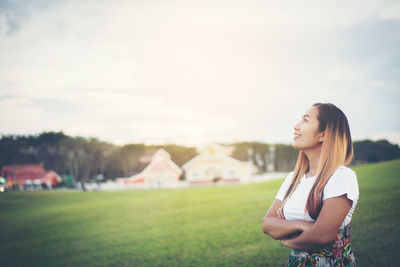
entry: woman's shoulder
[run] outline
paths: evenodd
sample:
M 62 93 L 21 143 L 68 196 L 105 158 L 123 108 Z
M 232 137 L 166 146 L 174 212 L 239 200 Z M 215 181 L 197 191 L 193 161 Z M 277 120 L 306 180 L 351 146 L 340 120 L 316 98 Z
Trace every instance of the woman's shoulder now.
M 354 170 L 353 170 L 349 167 L 344 165 L 340 165 L 335 171 L 332 176 L 332 177 L 336 177 L 338 176 L 343 177 L 343 176 L 347 177 L 351 177 L 356 178 L 356 174 Z
M 328 183 L 335 183 L 354 182 L 352 183 L 357 182 L 357 176 L 355 172 L 355 171 L 348 167 L 343 165 L 340 165 L 334 172 L 328 181 Z
M 335 190 L 340 187 L 358 187 L 358 183 L 357 178 L 355 171 L 348 167 L 343 165 L 340 165 L 335 171 L 329 179 L 325 187 L 326 188 L 335 188 Z
M 285 178 L 284 181 L 291 180 L 293 178 L 294 172 L 295 171 L 292 171 L 288 173 Z
M 329 179 L 324 189 L 326 197 L 339 195 L 343 193 L 346 193 L 351 196 L 349 197 L 354 200 L 358 199 L 359 192 L 358 187 L 357 175 L 356 175 L 355 171 L 348 167 L 343 165 L 340 165 Z

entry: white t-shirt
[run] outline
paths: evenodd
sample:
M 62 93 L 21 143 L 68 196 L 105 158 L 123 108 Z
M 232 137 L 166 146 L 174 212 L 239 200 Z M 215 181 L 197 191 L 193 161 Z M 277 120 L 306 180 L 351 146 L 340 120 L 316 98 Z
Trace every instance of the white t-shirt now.
M 330 178 L 324 188 L 323 201 L 328 198 L 336 197 L 347 193 L 347 198 L 353 201 L 352 206 L 340 227 L 340 228 L 344 228 L 344 226 L 351 222 L 352 215 L 355 209 L 359 196 L 359 191 L 356 173 L 351 169 L 341 164 L 336 170 Z M 305 212 L 305 208 L 308 196 L 316 177 L 315 176 L 306 178 L 304 174 L 292 196 L 286 201 L 283 210 L 284 215 L 287 220 L 293 220 L 316 221 L 311 218 L 308 212 Z M 280 188 L 275 198 L 282 201 L 291 182 L 294 172 L 293 170 L 285 179 Z

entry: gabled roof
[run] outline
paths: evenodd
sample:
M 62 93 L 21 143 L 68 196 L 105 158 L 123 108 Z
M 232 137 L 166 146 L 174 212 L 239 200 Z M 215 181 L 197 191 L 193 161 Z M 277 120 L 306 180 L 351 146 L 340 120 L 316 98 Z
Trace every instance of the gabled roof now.
M 144 162 L 139 164 L 132 172 L 130 175 L 131 176 L 135 175 L 136 174 L 140 173 L 152 162 L 150 161 L 146 162 Z
M 151 162 L 151 161 L 153 157 L 155 153 L 156 155 L 157 150 L 151 150 L 146 152 L 139 158 L 139 162 L 142 163 L 146 163 Z
M 171 157 L 169 153 L 164 149 L 162 148 L 160 148 L 156 150 L 149 151 L 145 153 L 140 157 L 139 164 L 134 170 L 131 174 L 131 176 L 133 176 L 142 172 L 147 166 L 151 164 L 152 160 L 156 157 L 161 157 L 171 161 L 176 167 L 174 168 L 178 168 L 180 169 L 171 159 Z
M 187 162 L 182 166 L 182 169 L 186 170 L 187 169 L 191 166 L 197 162 L 207 161 L 210 159 L 206 159 L 203 154 L 199 154 Z M 226 155 L 222 153 L 213 158 L 216 160 L 223 160 L 228 161 L 234 164 L 242 164 L 246 162 L 247 161 L 242 161 L 235 158 L 231 156 Z
M 201 154 L 211 149 L 211 150 L 228 155 L 228 156 L 232 154 L 235 149 L 235 147 L 231 145 L 220 143 L 209 143 L 197 148 L 197 152 Z
M 234 146 L 218 143 L 210 143 L 197 150 L 200 153 L 188 161 L 184 164 L 183 163 L 182 169 L 186 169 L 196 162 L 204 160 L 206 158 L 213 158 L 217 160 L 222 160 L 229 161 L 235 164 L 240 164 L 246 161 L 241 160 L 238 158 L 231 155 L 234 150 Z

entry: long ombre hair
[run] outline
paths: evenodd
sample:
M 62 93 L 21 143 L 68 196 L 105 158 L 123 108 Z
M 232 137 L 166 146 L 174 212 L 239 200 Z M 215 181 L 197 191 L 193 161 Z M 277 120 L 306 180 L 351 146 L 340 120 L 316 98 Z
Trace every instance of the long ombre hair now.
M 323 191 L 326 184 L 337 168 L 341 165 L 348 165 L 351 161 L 353 157 L 353 146 L 349 127 L 347 119 L 344 113 L 337 107 L 330 103 L 316 103 L 311 106 L 317 107 L 318 112 L 319 132 L 324 131 L 325 138 L 322 144 L 321 152 L 316 173 L 316 179 L 312 187 L 308 197 L 305 209 L 315 221 L 318 216 L 322 205 Z M 293 177 L 290 185 L 285 195 L 282 207 L 295 190 L 304 174 L 309 171 L 309 160 L 304 152 L 300 151 L 296 164 Z

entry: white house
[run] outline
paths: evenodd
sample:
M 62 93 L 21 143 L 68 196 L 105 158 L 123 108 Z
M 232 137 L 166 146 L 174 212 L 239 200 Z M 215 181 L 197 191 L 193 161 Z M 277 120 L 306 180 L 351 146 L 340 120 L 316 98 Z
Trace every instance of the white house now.
M 185 172 L 187 182 L 191 185 L 205 184 L 222 183 L 245 183 L 250 179 L 251 175 L 257 172 L 257 167 L 250 161 L 241 161 L 230 156 L 234 149 L 234 147 L 220 144 L 212 143 L 198 150 L 199 154 L 184 164 L 182 168 Z
M 183 172 L 180 167 L 173 162 L 169 153 L 161 148 L 156 151 L 148 152 L 143 155 L 139 160 L 140 163 L 138 168 L 137 168 L 132 176 L 127 178 L 116 178 L 117 183 L 123 183 L 126 187 L 141 188 L 170 187 L 175 187 L 179 182 L 181 176 Z

